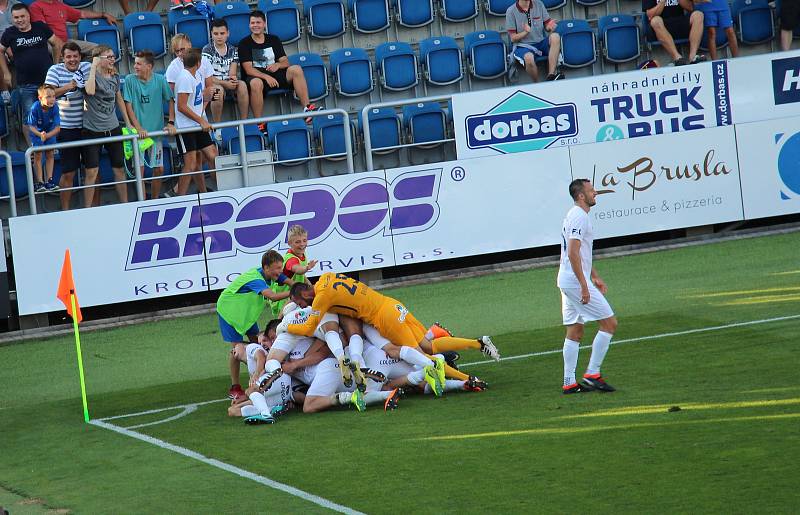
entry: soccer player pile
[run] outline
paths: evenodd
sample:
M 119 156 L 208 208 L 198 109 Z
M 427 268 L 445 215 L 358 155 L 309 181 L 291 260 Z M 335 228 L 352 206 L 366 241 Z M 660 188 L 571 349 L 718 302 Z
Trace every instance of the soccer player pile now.
M 488 385 L 478 378 L 459 371 L 456 365 L 461 350 L 474 349 L 499 362 L 499 352 L 488 335 L 477 339 L 457 338 L 437 323 L 426 329 L 401 302 L 376 292 L 363 283 L 342 274 L 324 273 L 314 287 L 304 280 L 293 282 L 279 318 L 271 321 L 258 337 L 258 343 L 235 346 L 231 355 L 248 366 L 250 381 L 246 390 L 235 398 L 228 411 L 229 416 L 243 417 L 246 424 L 271 424 L 280 415 L 301 404 L 303 413 L 312 413 L 326 410 L 336 406 L 351 406 L 362 412 L 370 405 L 382 405 L 385 411 L 395 410 L 402 395 L 414 392 L 439 396 L 452 391 L 482 392 Z

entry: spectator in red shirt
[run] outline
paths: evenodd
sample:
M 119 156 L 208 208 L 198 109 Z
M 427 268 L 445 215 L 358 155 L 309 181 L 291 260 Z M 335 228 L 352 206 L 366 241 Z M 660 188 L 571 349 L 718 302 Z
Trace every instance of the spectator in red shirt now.
M 64 4 L 62 0 L 36 0 L 30 5 L 31 21 L 39 21 L 43 22 L 49 26 L 55 36 L 63 42 L 69 39 L 66 22 L 74 23 L 81 19 L 93 19 L 104 18 L 109 24 L 116 25 L 117 21 L 113 15 L 89 10 L 79 10 Z M 81 48 L 82 54 L 88 54 L 96 44 L 80 40 L 75 40 Z

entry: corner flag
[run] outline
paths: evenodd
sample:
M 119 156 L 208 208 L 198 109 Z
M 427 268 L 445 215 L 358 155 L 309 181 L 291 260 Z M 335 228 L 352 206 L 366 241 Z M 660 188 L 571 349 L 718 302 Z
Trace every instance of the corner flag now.
M 76 295 L 69 248 L 66 250 L 56 297 L 64 304 L 69 315 L 72 317 L 76 343 L 76 348 L 78 363 L 80 384 L 85 422 L 90 422 L 85 384 L 79 333 L 78 325 L 82 320 L 82 316 Z
M 57 293 L 57 297 L 65 306 L 68 314 L 79 324 L 82 320 L 82 316 L 75 289 L 69 248 L 66 249 Z M 71 299 L 71 295 L 74 296 L 74 306 Z

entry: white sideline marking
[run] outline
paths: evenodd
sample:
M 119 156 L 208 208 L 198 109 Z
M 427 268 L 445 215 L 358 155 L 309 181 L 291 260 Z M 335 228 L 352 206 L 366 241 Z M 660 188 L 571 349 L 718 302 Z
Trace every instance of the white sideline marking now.
M 226 398 L 227 399 L 219 399 L 207 401 L 174 406 L 163 408 L 144 411 L 135 413 L 113 416 L 97 419 L 101 421 L 108 421 L 123 418 L 127 418 L 152 414 L 184 408 L 184 409 L 195 408 L 190 411 L 194 411 L 199 406 L 221 402 L 230 400 Z M 178 418 L 180 417 L 171 417 L 171 419 Z
M 320 497 L 290 486 L 215 459 L 207 457 L 199 453 L 129 429 L 124 428 L 99 420 L 91 420 L 90 424 L 119 433 L 123 435 L 155 445 L 159 447 L 237 475 L 256 482 L 268 487 L 281 491 L 337 512 L 356 515 L 363 515 L 362 513 Z
M 738 327 L 763 324 L 772 322 L 789 320 L 800 318 L 800 314 L 787 316 L 743 322 L 739 322 L 716 326 L 647 336 L 633 338 L 615 341 L 612 340 L 611 345 L 636 342 L 706 332 Z M 538 352 L 501 358 L 501 361 L 506 361 L 553 354 L 562 353 L 562 349 Z M 483 360 L 485 361 L 471 362 L 459 365 L 460 368 L 474 365 L 495 363 L 495 360 Z M 591 345 L 584 345 L 579 348 L 584 349 L 591 348 Z

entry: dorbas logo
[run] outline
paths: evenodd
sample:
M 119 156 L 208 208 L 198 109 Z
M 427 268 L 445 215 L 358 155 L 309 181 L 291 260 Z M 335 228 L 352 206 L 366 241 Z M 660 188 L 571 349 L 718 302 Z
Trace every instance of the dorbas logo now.
M 511 153 L 538 150 L 549 147 L 561 138 L 574 136 L 579 133 L 575 103 L 555 104 L 521 91 L 517 91 L 484 114 L 470 116 L 466 118 L 467 143 L 469 148 L 475 149 L 488 147 L 502 153 Z
M 775 134 L 775 144 L 781 146 L 778 155 L 778 171 L 782 184 L 780 195 L 781 200 L 790 200 L 800 198 L 800 132 L 788 136 L 783 133 Z
M 774 97 L 774 103 L 777 105 L 800 102 L 800 57 L 791 57 L 793 58 L 776 59 L 772 61 L 772 73 Z

